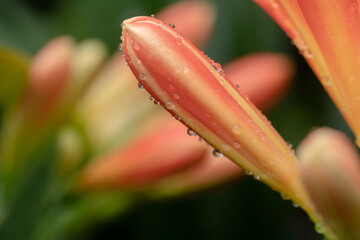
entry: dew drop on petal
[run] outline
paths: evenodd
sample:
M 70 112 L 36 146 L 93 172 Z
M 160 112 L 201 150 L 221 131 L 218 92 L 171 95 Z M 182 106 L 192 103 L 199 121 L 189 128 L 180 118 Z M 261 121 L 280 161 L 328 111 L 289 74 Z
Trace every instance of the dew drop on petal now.
M 173 95 L 172 95 L 175 100 L 176 98 L 176 100 L 180 98 L 179 94 L 177 93 L 173 93 Z
M 232 130 L 234 134 L 239 134 L 243 131 L 242 130 L 239 125 L 239 124 L 236 123 L 232 125 Z
M 172 28 L 175 28 L 175 25 L 174 24 L 170 24 L 168 25 Z
M 320 234 L 321 234 L 325 231 L 324 230 L 322 222 L 316 222 L 315 225 L 315 231 Z
M 196 134 L 196 132 L 189 128 L 187 131 L 187 134 L 190 136 L 195 136 Z
M 184 66 L 183 71 L 184 73 L 188 73 L 189 72 L 189 68 L 186 66 Z
M 219 150 L 215 149 L 213 151 L 213 156 L 217 158 L 221 157 L 223 155 Z
M 177 45 L 179 45 L 179 47 L 182 43 L 182 38 L 181 37 L 177 37 L 176 40 Z
M 233 143 L 233 144 L 235 148 L 240 148 L 240 143 L 236 141 Z
M 144 89 L 143 85 L 140 83 L 138 83 L 138 88 L 142 90 Z
M 222 147 L 224 150 L 228 150 L 230 148 L 229 145 L 228 146 L 225 142 L 224 144 L 223 142 Z
M 122 56 L 126 55 L 124 53 L 124 48 L 122 43 L 121 42 L 118 46 L 118 48 L 120 51 Z
M 140 50 L 140 46 L 138 42 L 136 41 L 134 41 L 133 46 L 135 50 Z
M 173 107 L 175 107 L 173 102 L 171 101 L 166 101 L 165 104 L 166 108 L 170 110 L 173 109 L 175 108 Z
M 292 202 L 293 207 L 298 208 L 299 206 L 300 205 L 295 202 Z
M 286 194 L 282 193 L 280 193 L 282 199 L 285 200 L 289 200 L 290 199 Z
M 139 79 L 144 80 L 146 79 L 145 75 L 140 73 L 139 76 L 138 74 Z
M 321 77 L 321 81 L 324 86 L 329 86 L 331 84 L 331 80 L 329 76 L 324 75 L 324 76 Z

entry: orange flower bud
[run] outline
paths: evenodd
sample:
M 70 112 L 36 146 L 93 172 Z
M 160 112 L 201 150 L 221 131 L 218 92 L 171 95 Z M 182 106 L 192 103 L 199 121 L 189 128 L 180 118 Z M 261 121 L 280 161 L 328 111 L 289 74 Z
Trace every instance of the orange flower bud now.
M 185 128 L 174 121 L 172 121 L 166 117 L 159 119 L 155 125 L 151 124 L 147 126 L 143 133 L 125 146 L 91 163 L 85 169 L 81 175 L 81 188 L 114 188 L 119 189 L 142 188 L 150 185 L 164 177 L 184 169 L 201 160 L 206 151 L 205 146 L 201 144 L 194 139 L 187 136 Z
M 155 101 L 165 108 L 172 114 L 196 132 L 212 145 L 238 164 L 252 172 L 255 178 L 260 179 L 272 187 L 288 196 L 307 210 L 311 210 L 311 203 L 309 203 L 301 181 L 299 165 L 292 151 L 262 114 L 253 105 L 246 96 L 238 92 L 237 88 L 224 78 L 224 72 L 219 64 L 212 61 L 185 39 L 171 27 L 156 19 L 147 17 L 136 17 L 123 22 L 123 33 L 125 57 L 132 71 L 139 81 L 151 95 Z M 214 154 L 219 156 L 219 151 L 215 150 Z
M 298 148 L 298 156 L 302 163 L 303 167 L 303 176 L 305 184 L 311 198 L 324 221 L 340 239 L 360 239 L 360 230 L 359 226 L 360 220 L 360 159 L 356 149 L 345 135 L 337 131 L 327 128 L 319 128 L 308 135 L 307 137 Z
M 276 104 L 284 94 L 290 85 L 291 80 L 294 75 L 294 67 L 291 61 L 285 55 L 273 53 L 256 53 L 244 56 L 225 65 L 224 68 L 228 80 L 230 81 L 245 94 L 250 98 L 254 105 L 263 110 L 267 110 Z

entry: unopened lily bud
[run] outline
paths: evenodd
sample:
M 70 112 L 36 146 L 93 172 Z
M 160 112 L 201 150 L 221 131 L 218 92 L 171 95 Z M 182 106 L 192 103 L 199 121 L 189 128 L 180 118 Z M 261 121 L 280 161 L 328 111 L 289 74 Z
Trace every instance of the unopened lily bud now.
M 180 34 L 171 27 L 159 20 L 147 17 L 134 17 L 123 22 L 123 33 L 125 57 L 131 69 L 138 80 L 151 95 L 153 99 L 166 109 L 178 120 L 184 123 L 217 149 L 214 153 L 219 156 L 221 152 L 241 166 L 253 173 L 255 178 L 263 181 L 275 189 L 286 195 L 305 209 L 311 211 L 312 206 L 303 187 L 301 179 L 299 165 L 292 151 L 271 125 L 255 106 L 249 101 L 248 97 L 240 93 L 235 86 L 226 79 L 220 65 L 208 58 Z
M 180 33 L 190 41 L 197 47 L 202 48 L 208 40 L 213 30 L 216 18 L 216 13 L 214 7 L 211 3 L 204 1 L 192 1 L 188 0 L 186 1 L 180 1 L 170 5 L 165 8 L 157 14 L 156 13 L 156 18 L 164 21 L 174 27 L 176 27 L 176 30 Z
M 289 86 L 294 75 L 294 67 L 289 58 L 282 54 L 270 53 L 256 53 L 240 57 L 239 59 L 232 61 L 224 66 L 227 78 L 230 81 L 245 94 L 248 95 L 249 99 L 254 103 L 254 105 L 263 110 L 268 110 L 278 102 L 284 95 Z
M 50 111 L 54 111 L 54 107 L 64 90 L 69 81 L 69 78 L 71 70 L 71 64 L 72 52 L 74 48 L 74 43 L 72 39 L 68 37 L 58 37 L 51 41 L 40 50 L 35 56 L 30 63 L 29 70 L 29 86 L 25 94 L 23 101 L 23 111 L 25 111 L 37 118 L 46 118 Z M 42 119 L 43 122 L 46 119 Z
M 297 152 L 303 166 L 303 178 L 307 189 L 311 198 L 324 221 L 341 240 L 349 240 L 360 239 L 360 159 L 356 149 L 345 135 L 335 130 L 328 128 L 319 128 L 308 135 L 299 147 Z
M 80 182 L 81 188 L 86 189 L 103 188 L 126 189 L 143 188 L 150 185 L 164 177 L 184 169 L 201 160 L 206 152 L 206 147 L 195 139 L 188 136 L 184 127 L 178 124 L 167 117 L 162 116 L 156 123 L 151 125 L 145 129 L 143 134 L 141 134 L 125 146 L 115 151 L 92 162 L 84 170 L 80 177 Z

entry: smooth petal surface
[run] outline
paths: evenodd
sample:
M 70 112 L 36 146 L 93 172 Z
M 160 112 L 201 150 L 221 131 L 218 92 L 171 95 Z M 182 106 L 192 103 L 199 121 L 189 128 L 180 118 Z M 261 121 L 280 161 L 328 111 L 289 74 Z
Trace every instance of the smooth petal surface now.
M 340 101 L 344 102 L 344 106 L 339 109 L 343 114 L 356 136 L 360 136 L 360 113 L 359 109 L 360 99 L 360 30 L 360 19 L 358 2 L 354 0 L 346 0 L 329 2 L 322 0 L 310 1 L 298 0 L 300 6 L 307 23 L 323 54 L 327 65 L 330 70 L 331 76 L 323 76 L 323 78 L 331 78 L 327 85 L 333 84 L 340 91 L 340 99 L 334 99 L 335 102 Z
M 288 88 L 294 75 L 294 67 L 289 58 L 281 54 L 262 52 L 264 53 L 255 53 L 243 56 L 225 65 L 224 68 L 227 79 L 248 96 L 252 103 L 261 110 L 267 110 L 274 106 L 283 96 Z
M 327 92 L 330 96 L 344 117 L 356 136 L 360 135 L 360 113 L 358 109 L 360 98 L 360 87 L 359 83 L 360 73 L 359 69 L 360 63 L 359 55 L 360 51 L 360 30 L 358 27 L 360 23 L 359 8 L 359 1 L 355 0 L 333 1 L 317 0 L 313 1 L 301 0 L 253 0 L 258 4 L 273 17 L 293 41 L 314 71 Z M 360 146 L 359 138 L 357 136 L 357 144 Z
M 254 174 L 255 178 L 260 179 L 275 189 L 290 197 L 305 209 L 310 211 L 311 205 L 308 200 L 300 179 L 299 165 L 292 151 L 264 117 L 252 104 L 247 97 L 238 92 L 236 87 L 224 78 L 224 73 L 220 65 L 209 59 L 172 28 L 160 21 L 149 17 L 137 17 L 124 21 L 123 26 L 123 33 L 125 56 L 131 69 L 140 82 L 151 95 L 155 101 L 167 109 L 170 113 L 194 130 L 211 144 L 237 163 Z
M 81 178 L 81 184 L 82 188 L 103 188 L 130 189 L 136 187 L 146 187 L 164 177 L 189 167 L 202 159 L 206 152 L 206 148 L 195 139 L 188 136 L 184 127 L 178 124 L 167 117 L 163 116 L 154 124 L 150 123 L 143 132 L 130 143 L 114 152 L 91 163 L 83 172 Z
M 312 200 L 323 218 L 325 223 L 338 235 L 339 239 L 346 240 L 360 239 L 360 230 L 359 226 L 360 220 L 360 159 L 356 149 L 345 135 L 337 131 L 327 128 L 321 128 L 311 132 L 298 148 L 298 156 L 302 163 L 304 181 Z

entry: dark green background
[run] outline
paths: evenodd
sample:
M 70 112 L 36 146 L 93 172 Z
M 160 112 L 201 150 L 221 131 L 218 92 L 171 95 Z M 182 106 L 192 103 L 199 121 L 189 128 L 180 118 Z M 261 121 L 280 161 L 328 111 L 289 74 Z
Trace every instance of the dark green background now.
M 291 202 L 281 200 L 280 195 L 263 184 L 252 179 L 245 178 L 237 182 L 182 198 L 143 204 L 112 220 L 95 227 L 83 235 L 73 239 L 269 239 L 283 240 L 296 239 L 324 239 L 315 232 L 313 225 L 301 210 L 292 206 Z M 223 64 L 246 53 L 262 51 L 272 51 L 290 54 L 297 66 L 297 74 L 290 91 L 282 103 L 276 108 L 267 114 L 275 127 L 285 139 L 296 147 L 301 140 L 314 127 L 326 125 L 344 131 L 352 137 L 347 126 L 298 52 L 281 30 L 259 7 L 249 0 L 214 0 L 218 13 L 218 18 L 213 37 L 209 43 L 206 52 L 211 58 Z M 89 38 L 97 38 L 105 43 L 110 53 L 117 51 L 121 31 L 120 24 L 124 19 L 138 15 L 150 15 L 172 2 L 164 0 L 57 0 L 53 1 L 41 0 L 0 0 L 0 44 L 22 50 L 30 55 L 34 54 L 39 48 L 53 37 L 60 35 L 71 35 L 78 41 Z

